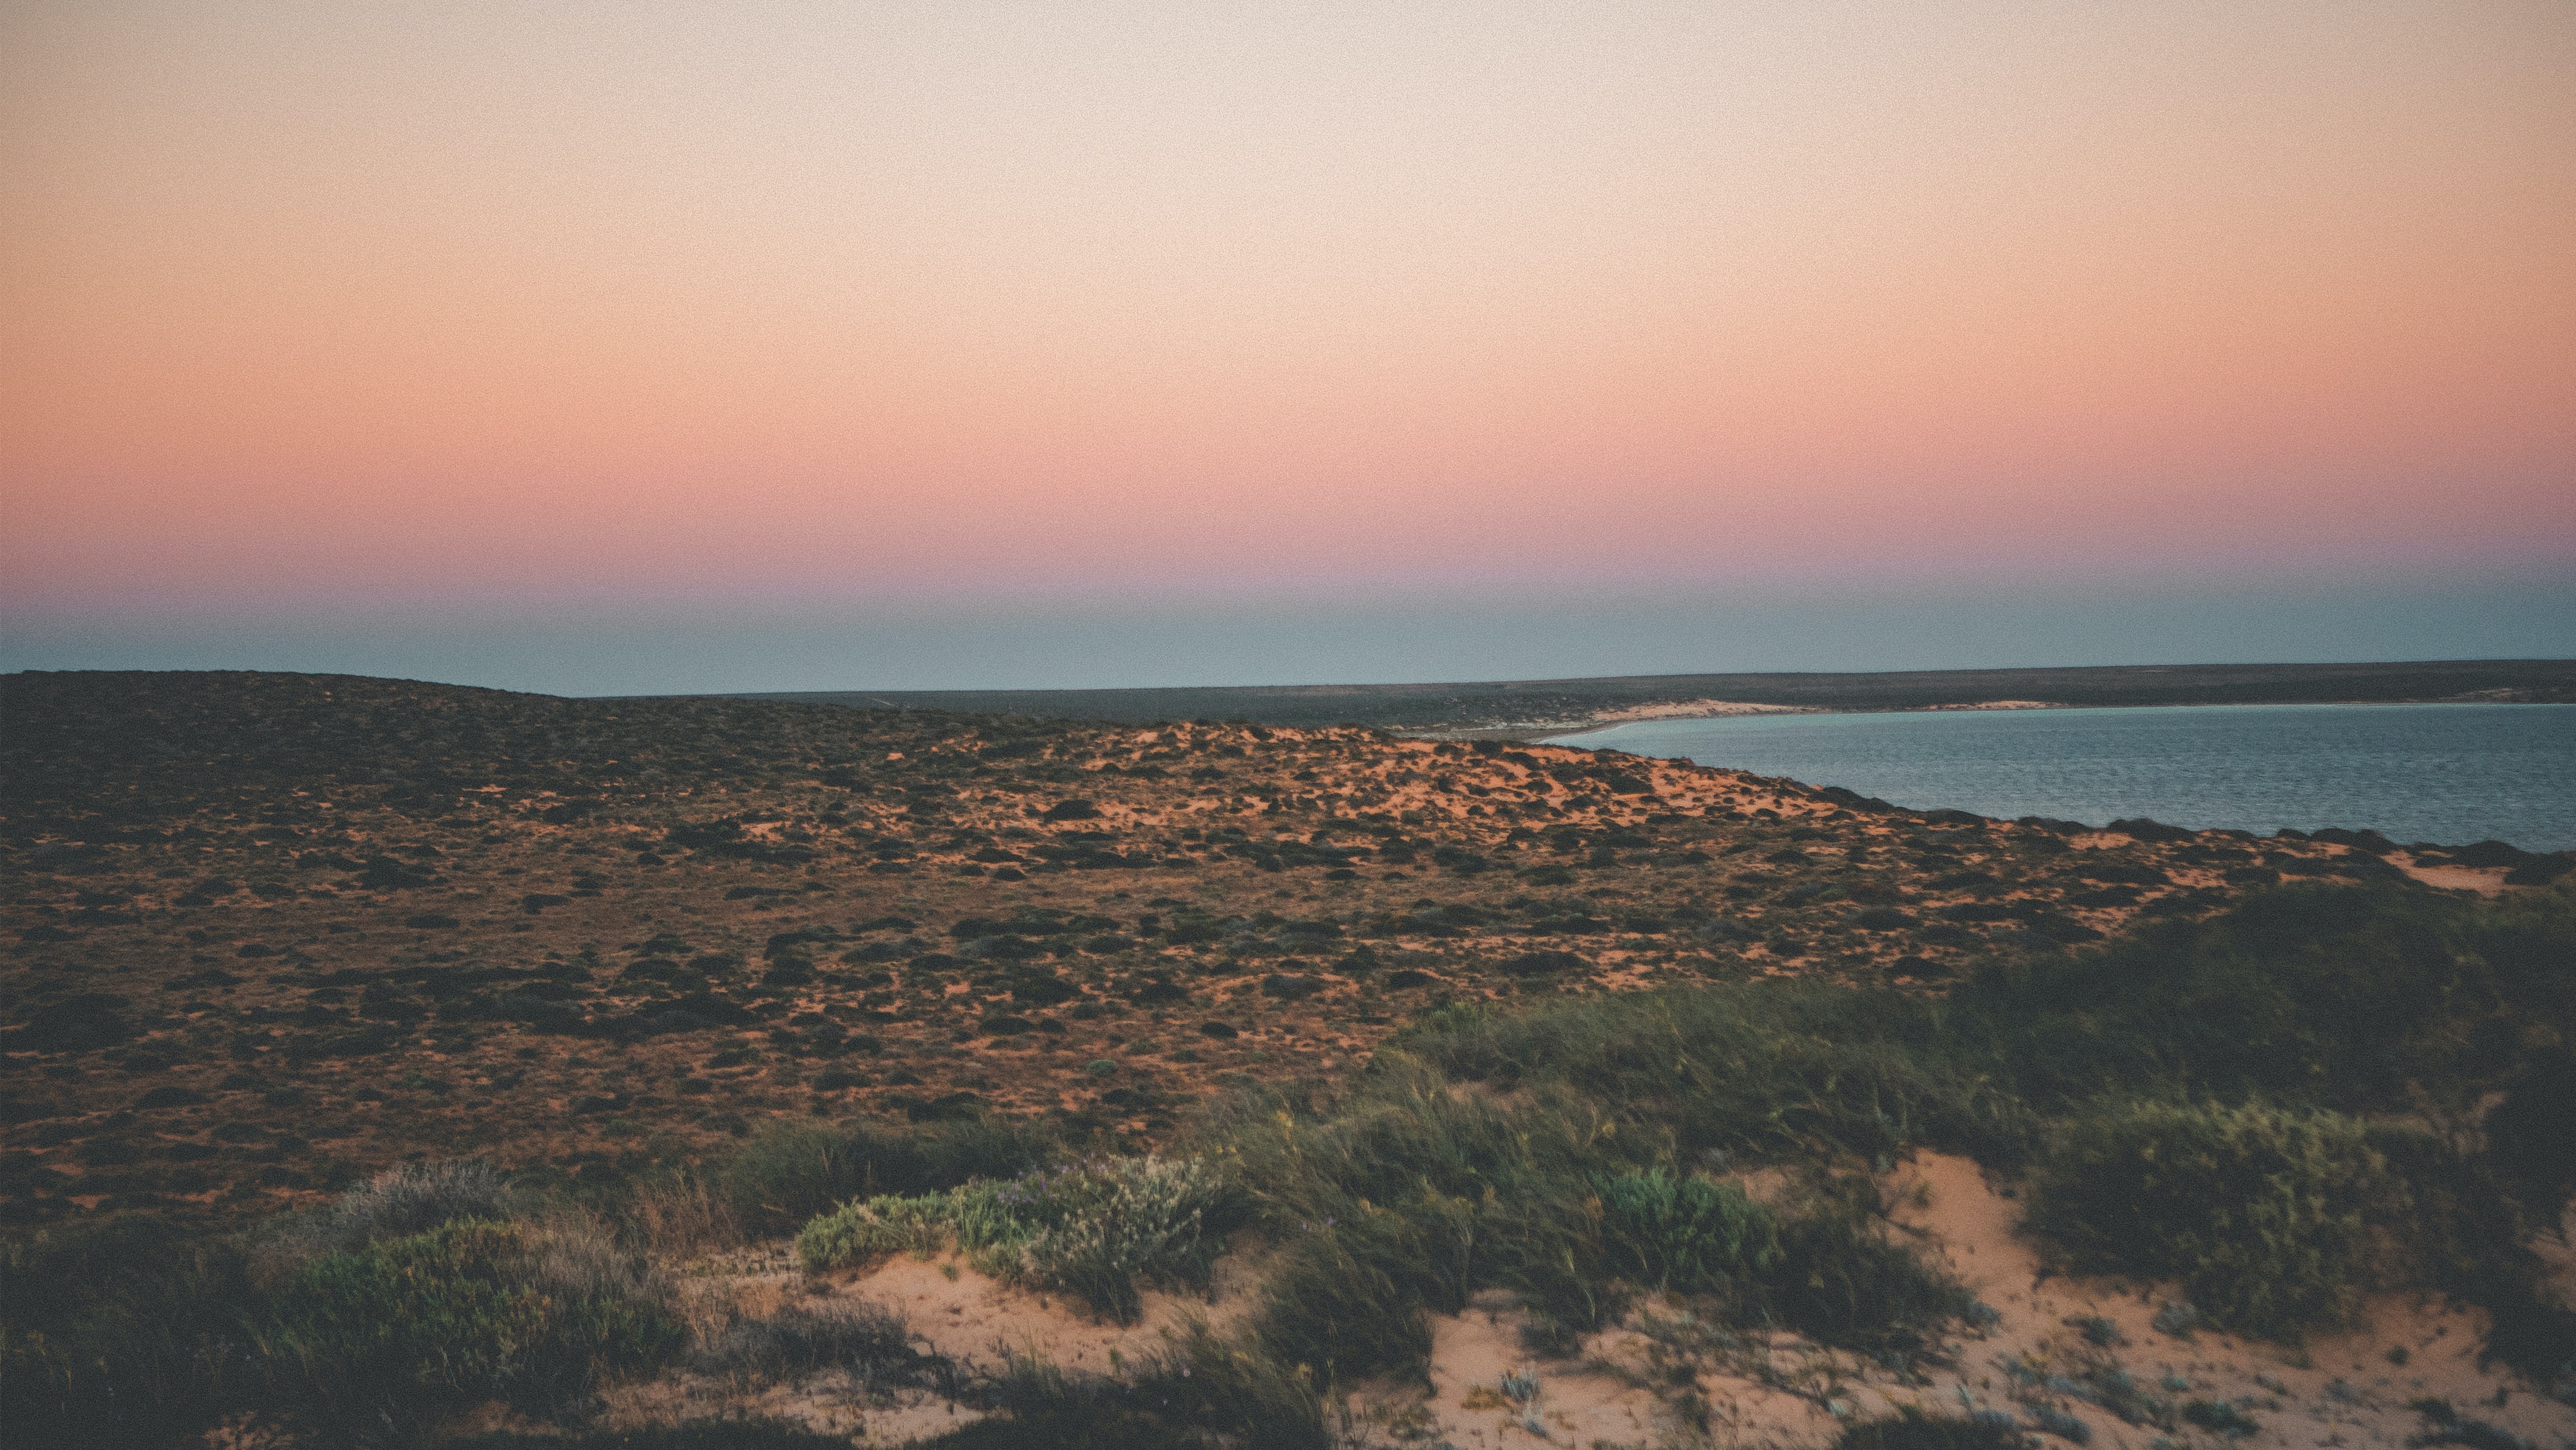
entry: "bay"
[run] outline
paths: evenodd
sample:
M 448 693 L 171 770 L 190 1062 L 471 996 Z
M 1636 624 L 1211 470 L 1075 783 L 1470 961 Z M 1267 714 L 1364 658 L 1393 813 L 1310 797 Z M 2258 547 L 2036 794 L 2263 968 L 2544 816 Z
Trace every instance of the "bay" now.
M 1552 743 L 1667 757 L 1844 787 L 1912 809 L 1958 808 L 1993 817 L 2045 816 L 2094 824 L 2143 816 L 2196 829 L 2374 829 L 2401 843 L 2462 844 L 2496 838 L 2533 852 L 2576 848 L 2576 704 L 2402 704 L 2398 705 L 2283 705 L 1779 715 L 1639 722 L 1557 738 Z

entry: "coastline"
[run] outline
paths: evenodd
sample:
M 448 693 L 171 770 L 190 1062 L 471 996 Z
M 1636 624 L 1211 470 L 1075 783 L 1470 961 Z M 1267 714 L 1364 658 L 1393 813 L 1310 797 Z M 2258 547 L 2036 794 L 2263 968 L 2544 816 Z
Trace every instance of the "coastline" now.
M 2567 765 L 2576 707 L 2538 711 L 2477 708 L 2507 701 L 2452 701 L 2326 702 L 2250 707 L 2084 708 L 2063 721 L 1905 723 L 1896 716 L 1947 713 L 1928 710 L 1805 712 L 1854 718 L 1767 723 L 1667 717 L 1620 732 L 1625 722 L 1601 722 L 1529 739 L 1528 744 L 1597 752 L 1606 757 L 1687 758 L 1810 783 L 1830 782 L 1913 809 L 1958 808 L 2000 819 L 2142 817 L 2191 829 L 2273 831 L 2372 827 L 2398 842 L 2435 843 L 2423 884 L 2478 890 L 2495 884 L 2448 868 L 2512 863 L 2449 859 L 2468 842 L 2546 854 L 2576 850 L 2563 807 L 2576 783 Z M 2165 751 L 2196 766 L 2158 767 Z M 2409 769 L 2419 759 L 2442 765 L 2428 774 Z M 2020 715 L 2024 708 L 1996 706 L 1979 713 Z
M 1237 721 L 1275 728 L 1368 728 L 1425 740 L 1517 740 L 1568 735 L 1643 718 L 1706 718 L 1754 704 L 1809 712 L 1866 713 L 2013 708 L 2096 708 L 2237 704 L 2576 703 L 2576 659 L 2347 663 L 2127 665 L 1840 673 L 1814 672 L 1650 675 L 1479 681 L 1050 689 L 799 691 L 750 697 L 897 711 L 937 711 L 1152 725 L 1184 720 Z
M 1760 715 L 1875 715 L 2119 709 L 2183 710 L 2254 705 L 2349 707 L 2441 705 L 2556 704 L 2568 702 L 2522 698 L 2450 697 L 2418 700 L 2375 700 L 2265 701 L 2195 700 L 2136 705 L 2105 705 L 2057 701 L 2003 700 L 1911 706 L 1865 707 L 1771 706 L 1737 702 L 1704 702 L 1727 705 L 1727 709 L 1693 710 L 1686 707 L 1633 707 L 1564 723 L 1510 722 L 1435 729 L 1393 731 L 1404 738 L 1440 741 L 1506 740 L 1524 743 L 1556 743 L 1628 724 L 1649 721 L 1682 721 Z

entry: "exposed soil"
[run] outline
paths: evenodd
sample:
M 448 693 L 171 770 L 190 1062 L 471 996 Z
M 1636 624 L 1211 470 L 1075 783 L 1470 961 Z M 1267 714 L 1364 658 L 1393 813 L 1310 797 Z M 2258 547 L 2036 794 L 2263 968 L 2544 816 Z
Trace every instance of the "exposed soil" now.
M 2356 1326 L 2291 1347 L 2208 1331 L 2160 1331 L 2157 1314 L 2183 1298 L 2175 1286 L 2043 1273 L 2039 1248 L 2018 1231 L 2019 1205 L 1966 1158 L 1922 1152 L 1886 1178 L 1896 1222 L 1974 1291 L 1994 1316 L 1982 1327 L 1962 1326 L 1924 1353 L 1891 1361 L 1821 1347 L 1792 1336 L 1726 1332 L 1679 1305 L 1648 1299 L 1619 1328 L 1591 1337 L 1576 1360 L 1540 1361 L 1521 1345 L 1522 1316 L 1506 1298 L 1435 1321 L 1430 1394 L 1384 1386 L 1364 1399 L 1363 1421 L 1471 1447 L 1694 1443 L 1807 1447 L 1828 1444 L 1848 1422 L 1912 1410 L 1943 1417 L 1999 1412 L 2039 1431 L 2042 1413 L 2061 1417 L 2051 1443 L 2099 1443 L 2113 1450 L 2241 1445 L 2250 1450 L 2318 1450 L 2406 1444 L 2429 1428 L 2417 1404 L 2432 1399 L 2538 1447 L 2576 1444 L 2576 1406 L 2530 1393 L 2510 1372 L 2480 1364 L 2485 1312 L 2421 1295 L 2373 1296 Z M 2228 1402 L 2241 1416 L 2223 1432 L 2196 1425 L 2186 1415 L 2192 1402 Z M 2558 1293 L 2576 1292 L 2576 1277 L 2560 1266 Z M 2134 1385 L 2134 1398 L 2104 1387 Z
M 2484 1313 L 2423 1295 L 2375 1295 L 2353 1327 L 2291 1346 L 2157 1322 L 2182 1297 L 2173 1285 L 2047 1274 L 2039 1248 L 2019 1231 L 2018 1193 L 1963 1158 L 1924 1152 L 1883 1178 L 1896 1225 L 1973 1291 L 1990 1315 L 1908 1355 L 1872 1356 L 1822 1347 L 1793 1335 L 1729 1330 L 1685 1304 L 1651 1296 L 1568 1359 L 1534 1356 L 1521 1336 L 1527 1318 L 1507 1292 L 1482 1294 L 1468 1312 L 1434 1318 L 1428 1383 L 1374 1383 L 1347 1396 L 1345 1443 L 1484 1447 L 1696 1445 L 1824 1447 L 1850 1422 L 1910 1410 L 1939 1417 L 2002 1413 L 2058 1442 L 2128 1450 L 2320 1450 L 2412 1444 L 2430 1428 L 2420 1407 L 2431 1400 L 2537 1447 L 2576 1445 L 2576 1407 L 2531 1393 L 2509 1374 L 2480 1364 Z M 1206 1297 L 1148 1293 L 1139 1324 L 1108 1325 L 1068 1300 L 989 1280 L 956 1256 L 891 1259 L 861 1272 L 805 1277 L 780 1243 L 686 1266 L 677 1299 L 709 1324 L 841 1312 L 890 1312 L 919 1349 L 973 1376 L 1020 1357 L 1111 1380 L 1135 1371 L 1197 1322 L 1225 1332 L 1251 1309 L 1258 1265 L 1243 1253 L 1222 1257 Z M 874 1385 L 842 1368 L 765 1379 L 679 1369 L 611 1389 L 597 1421 L 605 1429 L 638 1429 L 712 1417 L 764 1416 L 872 1446 L 904 1445 L 946 1433 L 980 1416 L 972 1394 L 953 1399 L 936 1387 Z M 2215 1430 L 2190 1419 L 2192 1404 L 2227 1403 L 2237 1418 Z M 2557 1292 L 2576 1290 L 2576 1274 L 2559 1265 Z

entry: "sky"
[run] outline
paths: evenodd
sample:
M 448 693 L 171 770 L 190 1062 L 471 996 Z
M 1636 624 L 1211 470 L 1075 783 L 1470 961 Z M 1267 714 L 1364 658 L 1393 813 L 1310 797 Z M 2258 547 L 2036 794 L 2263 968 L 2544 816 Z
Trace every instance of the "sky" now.
M 0 668 L 319 668 L 564 692 L 1086 686 L 2293 659 L 2568 656 L 2576 632 L 2576 6 L 2338 0 L 1435 4 L 311 3 L 0 0 Z

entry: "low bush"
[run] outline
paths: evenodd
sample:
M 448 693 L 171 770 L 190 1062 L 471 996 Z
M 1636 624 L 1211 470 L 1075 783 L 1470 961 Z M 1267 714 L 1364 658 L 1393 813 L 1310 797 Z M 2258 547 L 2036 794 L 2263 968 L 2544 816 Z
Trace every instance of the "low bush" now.
M 1028 1278 L 1082 1295 L 1097 1310 L 1124 1323 L 1139 1316 L 1138 1282 L 1204 1285 L 1218 1241 L 1207 1232 L 1209 1216 L 1220 1208 L 1225 1193 L 1221 1178 L 1203 1159 L 1147 1157 L 1093 1160 L 1032 1174 L 997 1190 L 997 1207 L 1034 1227 L 1022 1251 Z
M 705 1373 L 772 1379 L 792 1377 L 825 1367 L 845 1369 L 873 1391 L 901 1386 L 936 1387 L 956 1393 L 955 1368 L 946 1361 L 913 1348 L 911 1334 L 902 1318 L 870 1303 L 826 1309 L 791 1307 L 769 1318 L 740 1320 L 713 1334 L 690 1355 L 691 1367 Z
M 1918 1334 L 1967 1302 L 1959 1291 L 1871 1226 L 1877 1204 L 1864 1175 L 1823 1176 L 1779 1213 L 1756 1207 L 1739 1188 L 1680 1173 L 1671 1162 L 1676 1125 L 1663 1116 L 1611 1116 L 1592 1101 L 1543 1084 L 1522 1104 L 1461 1092 L 1421 1060 L 1383 1053 L 1376 1071 L 1329 1119 L 1301 1120 L 1287 1113 L 1234 1126 L 1245 1191 L 1281 1242 L 1257 1328 L 1268 1353 L 1332 1381 L 1417 1367 L 1428 1348 L 1427 1313 L 1458 1313 L 1479 1290 L 1508 1289 L 1532 1311 L 1534 1350 L 1558 1352 L 1617 1318 L 1636 1288 L 1659 1285 L 1717 1295 L 1719 1312 L 1741 1324 L 1783 1324 L 1832 1343 L 1880 1347 Z
M 1222 1178 L 1201 1159 L 1148 1156 L 1082 1160 L 1033 1171 L 1003 1183 L 977 1182 L 941 1194 L 856 1200 L 810 1221 L 797 1237 L 798 1254 L 810 1270 L 849 1267 L 895 1251 L 927 1255 L 952 1238 L 988 1273 L 1077 1293 L 1101 1314 L 1130 1323 L 1140 1314 L 1139 1283 L 1204 1284 L 1216 1246 L 1208 1221 L 1226 1199 Z
M 481 1160 L 451 1159 L 398 1165 L 376 1175 L 338 1198 L 327 1220 L 332 1234 L 343 1244 L 359 1244 L 382 1238 L 414 1236 L 463 1219 L 500 1219 L 508 1216 L 509 1192 L 507 1177 Z
M 2553 1224 L 2576 1189 L 2576 1121 L 2576 1054 L 2562 1048 L 2536 1056 L 2506 1087 L 2504 1098 L 2484 1117 L 2489 1162 L 2520 1198 L 2530 1216 L 2545 1226 Z
M 1515 1015 L 1440 1013 L 1398 1037 L 1396 1045 L 1450 1077 L 1480 1081 L 1502 1089 L 1544 1082 L 1579 1094 L 1622 1122 L 1656 1135 L 1655 1150 L 1685 1163 L 1716 1153 L 1803 1161 L 1843 1154 L 1875 1157 L 1917 1142 L 1949 1147 L 2001 1165 L 2018 1161 L 2036 1139 L 2036 1122 L 1977 1042 L 1952 1031 L 1941 1007 L 1903 994 L 1809 981 L 1764 981 L 1592 998 Z
M 763 1127 L 724 1168 L 719 1181 L 722 1194 L 744 1226 L 757 1231 L 792 1231 L 814 1216 L 852 1199 L 940 1192 L 972 1180 L 1011 1178 L 1050 1158 L 1057 1144 L 1043 1126 L 971 1117 L 909 1131 L 890 1131 L 863 1124 L 833 1125 L 811 1120 L 780 1121 Z
M 273 1295 L 256 1346 L 291 1399 L 344 1426 L 401 1425 L 423 1414 L 489 1398 L 542 1406 L 581 1390 L 599 1370 L 649 1365 L 676 1351 L 683 1335 L 639 1284 L 616 1273 L 614 1261 L 595 1244 L 510 1223 L 468 1219 L 313 1260 Z
M 1996 959 L 1981 967 L 1943 1015 L 1959 1046 L 1992 1063 L 2035 1110 L 2072 1114 L 2105 1095 L 2269 1100 L 2350 1112 L 2403 1112 L 2428 1106 L 2461 1115 L 2557 1042 L 2576 1041 L 2576 975 L 2565 968 L 2576 933 L 2576 893 L 2553 887 L 2482 904 L 2404 887 L 2300 885 L 2257 893 L 2206 921 L 2154 923 L 2098 951 Z
M 1766 1315 L 1824 1344 L 1877 1351 L 1914 1348 L 1936 1322 L 1967 1313 L 1974 1300 L 1958 1283 L 1889 1237 L 1873 1181 L 1862 1174 L 1829 1178 L 1813 1186 L 1800 1203 L 1780 1216 L 1779 1260 L 1762 1277 Z
M 2527 1244 L 2534 1232 L 2549 1232 L 2554 1225 L 2531 1222 L 2527 1187 L 2493 1151 L 2471 1157 L 2445 1136 L 2411 1125 L 2375 1124 L 2368 1141 L 2406 1185 L 2412 1208 L 2393 1235 L 2407 1281 L 2430 1285 L 2490 1310 L 2492 1325 L 2485 1353 L 2546 1384 L 2576 1372 L 2576 1310 L 2561 1305 L 2548 1286 L 2548 1266 Z
M 239 1311 L 253 1296 L 239 1257 L 220 1241 L 189 1237 L 169 1226 L 138 1215 L 98 1225 L 47 1229 L 0 1244 L 0 1423 L 13 1443 L 57 1445 L 133 1445 L 163 1443 L 205 1423 L 247 1389 Z
M 250 1275 L 259 1288 L 273 1290 L 304 1265 L 323 1255 L 353 1251 L 379 1239 L 413 1236 L 449 1223 L 471 1219 L 504 1220 L 519 1202 L 506 1176 L 481 1160 L 450 1159 L 397 1165 L 362 1181 L 322 1208 L 273 1218 L 253 1227 L 243 1238 Z
M 2492 1354 L 2544 1380 L 2576 1359 L 2576 1315 L 2545 1300 L 2526 1240 L 2576 1181 L 2562 1130 L 2576 1086 L 2563 1044 L 2576 1038 L 2576 889 L 2563 882 L 2484 904 L 2398 886 L 2294 886 L 2074 954 L 2033 942 L 1964 966 L 1965 983 L 1944 1000 L 1807 981 L 1751 981 L 1426 1014 L 1325 1099 L 1244 1084 L 1201 1111 L 1190 1157 L 1071 1160 L 1046 1129 L 995 1122 L 963 1094 L 915 1110 L 963 1116 L 907 1129 L 805 1121 L 769 1125 L 728 1160 L 574 1198 L 621 1215 L 617 1241 L 673 1256 L 801 1225 L 799 1252 L 816 1269 L 956 1245 L 987 1271 L 1083 1296 L 1106 1316 L 1133 1317 L 1144 1285 L 1202 1283 L 1224 1232 L 1253 1222 L 1270 1241 L 1257 1312 L 1234 1338 L 1189 1334 L 1154 1362 L 1099 1381 L 1023 1366 L 974 1388 L 993 1411 L 957 1444 L 1323 1446 L 1329 1392 L 1361 1375 L 1421 1370 L 1430 1321 L 1500 1289 L 1526 1308 L 1533 1353 L 1570 1353 L 1650 1288 L 1685 1297 L 1711 1334 L 1775 1327 L 1864 1353 L 1901 1352 L 1967 1301 L 1891 1234 L 1872 1179 L 1910 1145 L 1952 1148 L 2003 1171 L 2039 1163 L 2031 1220 L 2082 1267 L 2181 1280 L 2214 1324 L 2285 1336 L 2345 1314 L 2361 1288 L 2400 1281 L 2445 1289 L 2493 1311 Z M 680 1343 L 653 1284 L 595 1225 L 497 1221 L 536 1206 L 479 1164 L 428 1164 L 379 1175 L 329 1207 L 233 1240 L 172 1240 L 139 1220 L 0 1243 L 0 1414 L 16 1436 L 52 1445 L 159 1443 L 246 1406 L 307 1421 L 344 1444 L 403 1431 L 471 1398 L 564 1403 L 605 1370 L 658 1363 Z M 758 1379 L 847 1364 L 880 1384 L 939 1378 L 892 1322 L 803 1305 L 768 1319 L 717 1325 L 697 1345 L 698 1368 Z M 2005 1450 L 2024 1427 L 1997 1412 L 1964 1421 L 1904 1418 L 1851 1427 L 1840 1450 Z M 809 1443 L 794 1431 L 736 1424 L 637 1435 L 636 1445 L 778 1448 Z M 1782 1192 L 1757 1204 L 1729 1174 L 1758 1164 L 1789 1168 Z M 104 1137 L 84 1155 L 102 1167 L 138 1149 Z M 1409 969 L 1384 979 L 1390 990 L 1434 981 Z
M 853 1268 L 898 1252 L 926 1256 L 945 1246 L 954 1232 L 954 1206 L 947 1195 L 912 1197 L 881 1195 L 863 1200 L 855 1200 L 809 1221 L 796 1237 L 796 1250 L 808 1271 Z
M 667 1177 L 642 1186 L 628 1200 L 623 1220 L 628 1240 L 643 1251 L 667 1258 L 683 1259 L 740 1242 L 743 1234 L 731 1202 L 703 1177 L 691 1172 Z
M 2031 1192 L 2031 1225 L 2067 1249 L 2080 1267 L 2182 1280 L 2194 1304 L 2216 1324 L 2262 1335 L 2286 1335 L 2346 1318 L 2359 1292 L 2382 1279 L 2389 1249 L 2377 1227 L 2405 1217 L 2412 1201 L 2359 1121 L 2336 1114 L 2267 1107 L 2142 1103 L 2079 1121 L 2044 1162 Z
M 1778 1225 L 1769 1212 L 1751 1201 L 1738 1185 L 1656 1169 L 1596 1179 L 1605 1208 L 1604 1233 L 1614 1261 L 1632 1267 L 1640 1285 L 1651 1289 L 1690 1292 L 1727 1289 L 1748 1274 L 1771 1268 L 1781 1257 Z

